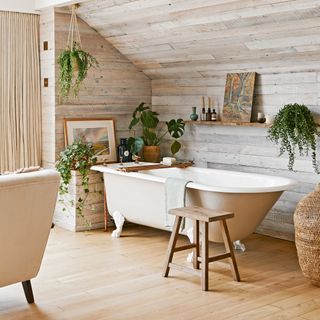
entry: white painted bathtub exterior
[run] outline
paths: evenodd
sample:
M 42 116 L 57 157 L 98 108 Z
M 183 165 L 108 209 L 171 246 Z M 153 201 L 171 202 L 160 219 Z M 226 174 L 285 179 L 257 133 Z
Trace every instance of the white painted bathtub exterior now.
M 253 233 L 268 212 L 284 191 L 293 188 L 297 183 L 293 180 L 280 177 L 212 169 L 191 167 L 185 169 L 171 168 L 128 173 L 117 171 L 118 164 L 112 164 L 107 166 L 93 166 L 92 170 L 103 172 L 108 208 L 109 212 L 120 211 L 128 221 L 139 224 L 165 230 L 170 230 L 165 225 L 166 218 L 165 207 L 165 179 L 170 176 L 184 178 L 192 181 L 187 187 L 186 206 L 194 205 L 234 212 L 235 217 L 227 221 L 231 237 L 233 241 L 242 239 Z M 211 223 L 209 239 L 216 242 L 223 241 L 218 223 Z M 187 228 L 191 226 L 191 222 L 187 220 Z

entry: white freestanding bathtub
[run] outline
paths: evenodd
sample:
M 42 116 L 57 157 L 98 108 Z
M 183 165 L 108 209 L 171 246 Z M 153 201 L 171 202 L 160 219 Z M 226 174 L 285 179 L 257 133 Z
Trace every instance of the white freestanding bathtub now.
M 268 212 L 284 191 L 290 189 L 297 184 L 294 180 L 280 177 L 212 169 L 191 167 L 185 169 L 171 168 L 128 173 L 115 170 L 120 164 L 111 164 L 106 166 L 98 165 L 90 169 L 103 172 L 108 209 L 111 214 L 115 211 L 120 211 L 127 221 L 160 229 L 169 230 L 166 226 L 165 197 L 165 181 L 167 177 L 176 177 L 183 178 L 193 181 L 187 185 L 186 200 L 186 206 L 193 205 L 230 211 L 236 215 L 233 219 L 228 220 L 228 225 L 232 241 L 240 240 L 253 233 Z M 209 239 L 216 242 L 222 242 L 219 225 L 211 222 L 210 226 Z M 191 221 L 186 221 L 186 230 L 192 226 Z M 135 165 L 130 163 L 126 166 Z

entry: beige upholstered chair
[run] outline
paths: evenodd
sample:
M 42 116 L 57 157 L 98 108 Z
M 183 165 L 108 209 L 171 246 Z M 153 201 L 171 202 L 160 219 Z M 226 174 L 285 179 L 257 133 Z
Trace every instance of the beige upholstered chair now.
M 49 234 L 56 202 L 59 183 L 59 174 L 53 170 L 42 170 L 35 172 L 0 176 L 0 287 L 6 286 L 18 282 L 22 282 L 26 298 L 29 303 L 34 302 L 31 284 L 30 280 L 37 276 L 43 256 Z

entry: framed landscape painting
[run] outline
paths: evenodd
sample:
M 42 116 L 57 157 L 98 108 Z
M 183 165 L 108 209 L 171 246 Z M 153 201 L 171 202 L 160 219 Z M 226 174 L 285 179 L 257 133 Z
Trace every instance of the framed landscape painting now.
M 85 143 L 91 143 L 94 148 L 98 163 L 109 162 L 115 162 L 117 158 L 115 139 L 114 119 L 87 119 L 64 119 L 65 131 L 65 144 L 68 145 L 80 140 Z
M 254 88 L 256 73 L 254 72 L 247 73 L 233 73 L 227 74 L 224 101 L 222 117 L 222 121 L 229 122 L 250 122 L 251 118 L 252 106 L 253 102 Z

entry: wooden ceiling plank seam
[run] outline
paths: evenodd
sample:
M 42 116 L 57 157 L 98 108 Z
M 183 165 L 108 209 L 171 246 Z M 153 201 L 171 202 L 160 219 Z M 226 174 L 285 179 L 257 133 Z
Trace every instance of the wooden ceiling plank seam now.
M 271 0 L 254 0 L 254 6 L 250 7 L 249 8 L 248 3 L 252 3 L 252 0 L 243 1 L 237 1 L 240 5 L 232 10 L 221 12 L 216 8 L 209 10 L 210 6 L 205 10 L 201 9 L 200 13 L 196 10 L 189 10 L 188 17 L 182 16 L 168 16 L 157 11 L 158 16 L 148 15 L 149 20 L 140 13 L 135 19 L 140 23 L 148 24 L 154 30 L 157 23 L 161 23 L 161 29 L 164 29 L 165 23 L 169 23 L 170 26 L 181 26 L 185 27 L 191 25 L 197 25 L 206 23 L 221 22 L 237 19 L 242 19 L 252 17 L 258 17 L 273 13 L 282 13 L 304 9 L 320 8 L 319 0 L 304 0 L 303 2 L 300 0 L 291 0 L 288 6 L 289 1 L 277 0 L 269 1 Z M 125 23 L 129 25 L 132 21 L 124 14 L 121 19 L 116 19 L 116 24 L 120 25 Z M 80 14 L 80 16 L 91 23 L 99 24 L 99 19 L 95 17 L 93 22 L 89 17 Z M 106 22 L 107 25 L 113 25 L 108 17 L 103 17 L 102 22 Z M 233 5 L 237 2 L 233 2 L 232 5 Z M 100 28 L 103 27 L 100 23 Z M 156 19 L 152 17 L 159 17 Z
M 291 14 L 292 20 L 282 20 L 279 22 L 270 22 L 261 24 L 253 27 L 252 25 L 243 27 L 230 28 L 222 30 L 214 31 L 208 27 L 207 30 L 200 32 L 201 28 L 193 26 L 186 28 L 186 30 L 179 28 L 179 32 L 170 32 L 170 36 L 167 32 L 158 32 L 156 39 L 152 33 L 148 32 L 149 37 L 143 36 L 139 38 L 135 33 L 132 38 L 129 33 L 128 35 L 117 37 L 106 37 L 106 40 L 110 42 L 114 45 L 119 45 L 122 43 L 134 43 L 141 45 L 144 43 L 148 43 L 148 45 L 156 43 L 169 42 L 171 43 L 176 41 L 180 42 L 189 40 L 197 34 L 197 40 L 219 39 L 234 36 L 241 36 L 247 34 L 256 35 L 260 33 L 271 33 L 283 31 L 295 30 L 299 29 L 303 30 L 308 29 L 311 27 L 320 27 L 320 9 L 319 10 L 319 15 L 315 18 L 304 19 L 302 27 L 294 14 Z
M 209 77 L 220 77 L 227 72 L 254 71 L 272 72 L 277 69 L 284 73 L 295 72 L 320 72 L 319 56 L 320 50 L 320 0 L 231 0 L 227 1 L 217 0 L 178 0 L 174 1 L 164 0 L 95 0 L 81 5 L 78 14 L 120 52 L 131 61 L 151 79 L 155 80 L 164 78 L 182 80 L 187 77 L 207 82 Z M 279 92 L 279 88 L 269 86 L 261 93 L 270 94 Z M 121 58 L 114 66 L 114 70 L 127 67 Z M 301 87 L 293 86 L 286 87 L 287 92 L 293 90 L 305 87 L 301 83 Z M 83 37 L 90 38 L 90 32 Z M 304 59 L 307 53 L 308 59 Z M 188 86 L 183 90 L 189 90 Z
M 77 12 L 85 17 L 88 17 L 94 13 L 95 19 L 108 19 L 109 22 L 113 22 L 122 23 L 125 18 L 126 22 L 137 20 L 140 18 L 149 19 L 159 16 L 167 16 L 172 13 L 205 8 L 209 6 L 219 6 L 238 2 L 241 0 L 204 0 L 200 1 L 196 0 L 177 0 L 173 1 L 165 0 L 139 0 L 117 7 L 112 7 L 117 10 L 112 10 L 112 8 L 104 7 L 106 8 L 100 7 L 92 10 L 88 9 L 90 2 L 82 4 L 81 5 Z

